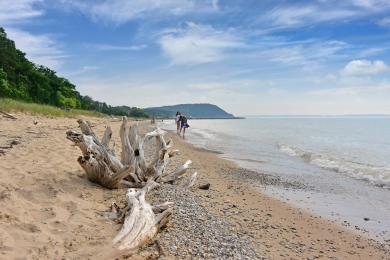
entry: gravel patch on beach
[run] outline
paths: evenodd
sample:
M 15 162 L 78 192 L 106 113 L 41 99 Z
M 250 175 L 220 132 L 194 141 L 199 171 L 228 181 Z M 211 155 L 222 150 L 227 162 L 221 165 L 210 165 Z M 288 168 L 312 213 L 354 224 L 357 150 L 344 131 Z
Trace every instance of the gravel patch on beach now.
M 299 189 L 310 190 L 314 188 L 310 186 L 301 182 L 289 180 L 282 179 L 281 177 L 269 174 L 258 172 L 243 168 L 226 168 L 222 175 L 232 177 L 250 183 L 254 185 L 271 186 L 279 186 L 288 189 Z
M 182 187 L 180 183 L 174 185 L 164 184 L 152 191 L 147 196 L 147 200 L 153 205 L 160 204 L 167 201 L 174 202 L 172 217 L 166 229 L 159 233 L 156 239 L 160 245 L 165 255 L 173 256 L 179 259 L 263 259 L 256 254 L 252 246 L 250 241 L 239 235 L 239 232 L 228 222 L 210 213 L 207 209 L 203 207 L 200 197 L 196 193 L 196 187 L 193 191 Z M 166 172 L 171 172 L 184 163 L 183 158 L 177 158 L 175 157 L 166 169 Z M 145 154 L 147 158 L 152 158 L 154 153 L 155 144 L 153 140 L 145 143 Z
M 208 210 L 201 206 L 200 201 L 194 193 L 177 186 L 167 184 L 162 186 L 151 193 L 149 197 L 153 202 L 153 204 L 161 203 L 167 201 L 174 202 L 174 212 L 171 220 L 166 230 L 160 233 L 157 238 L 165 254 L 175 256 L 181 259 L 186 258 L 205 259 L 262 259 L 255 252 L 249 241 L 239 236 L 234 228 L 227 222 L 211 214 Z

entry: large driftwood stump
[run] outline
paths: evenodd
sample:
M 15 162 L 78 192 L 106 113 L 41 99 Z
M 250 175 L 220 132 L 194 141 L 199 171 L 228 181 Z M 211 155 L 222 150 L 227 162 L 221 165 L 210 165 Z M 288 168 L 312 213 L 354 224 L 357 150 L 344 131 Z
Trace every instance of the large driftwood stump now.
M 125 185 L 131 188 L 138 188 L 144 186 L 148 180 L 153 180 L 157 182 L 173 182 L 186 173 L 191 161 L 187 161 L 184 165 L 172 173 L 166 174 L 165 170 L 171 158 L 179 153 L 177 150 L 172 150 L 172 140 L 165 141 L 164 136 L 166 132 L 158 128 L 142 136 L 139 135 L 138 126 L 136 125 L 129 127 L 128 122 L 125 116 L 120 129 L 120 135 L 122 146 L 121 159 L 117 158 L 113 148 L 109 148 L 112 132 L 111 128 L 107 126 L 101 142 L 96 136 L 88 122 L 84 120 L 78 120 L 79 125 L 82 133 L 71 130 L 67 132 L 67 139 L 71 140 L 75 145 L 79 147 L 83 155 L 78 158 L 78 162 L 85 171 L 89 180 L 110 189 L 117 188 L 121 185 Z M 149 165 L 146 161 L 144 153 L 144 141 L 155 137 L 156 143 L 156 150 L 154 158 L 151 159 Z M 126 178 L 126 181 L 121 181 Z
M 150 205 L 145 199 L 146 193 L 163 183 L 173 184 L 183 177 L 192 162 L 188 160 L 185 164 L 171 173 L 164 172 L 172 157 L 178 154 L 178 150 L 174 150 L 172 140 L 166 141 L 164 137 L 166 132 L 158 128 L 142 136 L 140 135 L 136 124 L 130 127 L 126 117 L 124 117 L 120 129 L 120 136 L 122 149 L 120 159 L 115 156 L 114 148 L 110 148 L 112 130 L 108 125 L 100 142 L 88 122 L 84 120 L 77 120 L 82 133 L 71 130 L 67 132 L 67 139 L 71 140 L 81 150 L 82 154 L 77 161 L 85 171 L 88 179 L 92 182 L 97 183 L 106 188 L 112 189 L 122 187 L 128 187 L 126 198 L 127 205 L 122 209 L 113 204 L 111 213 L 106 211 L 104 215 L 123 222 L 122 228 L 113 241 L 114 245 L 120 250 L 132 250 L 150 241 L 168 221 L 172 211 L 171 207 L 173 203 L 169 202 L 154 206 Z M 156 143 L 154 155 L 147 163 L 144 152 L 145 141 L 154 138 Z M 194 183 L 197 175 L 195 172 L 187 181 L 186 187 L 191 187 Z

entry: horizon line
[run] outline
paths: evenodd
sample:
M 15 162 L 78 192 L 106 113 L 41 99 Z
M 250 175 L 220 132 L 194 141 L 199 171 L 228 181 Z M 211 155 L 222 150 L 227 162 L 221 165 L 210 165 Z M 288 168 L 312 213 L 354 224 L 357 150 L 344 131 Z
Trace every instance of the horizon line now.
M 361 116 L 376 117 L 390 117 L 390 114 L 260 114 L 256 115 L 241 115 L 244 117 L 357 117 Z

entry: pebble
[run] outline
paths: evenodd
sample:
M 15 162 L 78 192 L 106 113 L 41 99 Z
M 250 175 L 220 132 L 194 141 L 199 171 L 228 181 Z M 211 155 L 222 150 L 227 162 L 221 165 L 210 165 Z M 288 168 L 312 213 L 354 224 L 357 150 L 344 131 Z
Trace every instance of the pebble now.
M 196 194 L 179 186 L 174 185 L 165 184 L 150 193 L 150 200 L 155 204 L 167 201 L 174 202 L 174 212 L 171 220 L 166 229 L 159 234 L 157 238 L 164 252 L 169 255 L 177 256 L 181 259 L 192 258 L 223 259 L 259 259 L 249 240 L 239 236 L 236 230 L 226 221 L 215 216 L 202 206 L 200 201 Z

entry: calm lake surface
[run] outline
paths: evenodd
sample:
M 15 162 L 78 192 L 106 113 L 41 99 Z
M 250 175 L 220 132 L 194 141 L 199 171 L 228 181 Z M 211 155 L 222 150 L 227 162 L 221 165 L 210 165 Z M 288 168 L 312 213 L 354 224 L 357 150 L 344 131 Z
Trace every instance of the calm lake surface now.
M 273 187 L 267 187 L 262 190 L 273 196 L 342 223 L 349 222 L 352 227 L 356 226 L 368 230 L 371 236 L 380 240 L 390 239 L 390 117 L 257 117 L 238 120 L 189 120 L 190 127 L 187 132 L 187 140 L 197 146 L 223 153 L 222 157 L 236 161 L 240 166 L 254 170 L 269 173 L 289 180 L 300 181 L 310 187 L 306 190 L 292 190 Z M 165 120 L 160 126 L 165 129 L 174 130 L 175 126 L 174 120 Z

